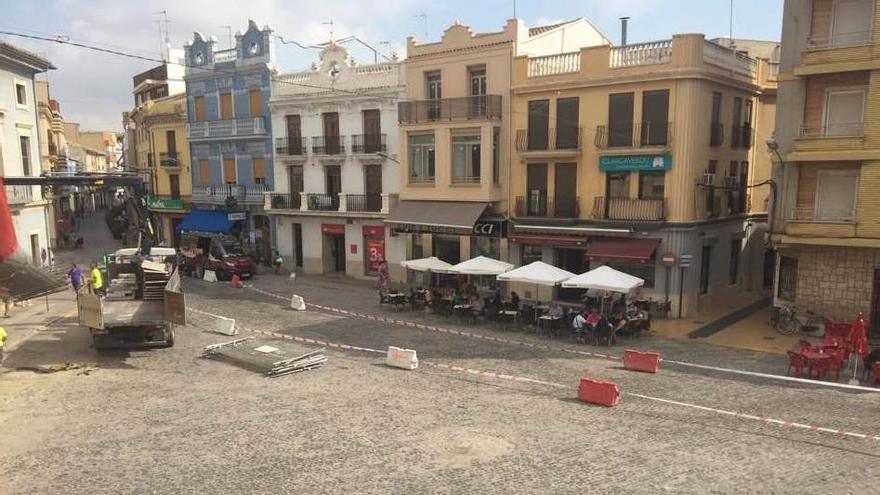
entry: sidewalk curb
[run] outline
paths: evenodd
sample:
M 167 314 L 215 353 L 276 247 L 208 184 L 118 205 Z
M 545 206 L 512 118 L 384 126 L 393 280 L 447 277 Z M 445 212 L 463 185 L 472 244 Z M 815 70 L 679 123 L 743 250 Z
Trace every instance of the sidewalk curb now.
M 38 333 L 45 330 L 60 320 L 68 317 L 69 310 L 66 310 L 61 314 L 50 319 L 42 324 L 37 326 L 22 337 L 17 339 L 14 345 L 10 344 L 7 350 L 8 354 L 14 352 Z

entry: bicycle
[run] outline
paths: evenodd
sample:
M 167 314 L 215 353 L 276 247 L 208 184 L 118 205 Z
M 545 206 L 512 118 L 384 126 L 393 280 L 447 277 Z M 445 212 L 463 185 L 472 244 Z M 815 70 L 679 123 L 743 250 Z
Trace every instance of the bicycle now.
M 774 320 L 773 325 L 780 334 L 787 335 L 798 333 L 807 333 L 813 336 L 819 337 L 824 336 L 825 332 L 826 322 L 825 318 L 808 311 L 806 316 L 799 316 L 796 307 L 784 305 L 776 308 L 775 316 L 771 311 L 771 320 Z

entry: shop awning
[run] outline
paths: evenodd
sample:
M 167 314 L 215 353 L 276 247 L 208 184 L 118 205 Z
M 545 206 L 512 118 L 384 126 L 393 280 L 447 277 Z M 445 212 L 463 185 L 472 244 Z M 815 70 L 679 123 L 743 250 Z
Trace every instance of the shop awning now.
M 229 233 L 231 229 L 231 224 L 226 211 L 204 210 L 196 210 L 191 211 L 178 226 L 176 230 L 179 232 L 186 231 L 191 231 L 217 233 Z
M 488 206 L 488 203 L 476 202 L 427 201 L 401 201 L 397 206 L 393 208 L 385 222 L 392 225 L 397 231 L 470 234 L 473 230 L 474 225 Z
M 653 255 L 660 241 L 656 239 L 626 239 L 607 238 L 603 239 L 595 239 L 590 242 L 587 252 L 589 260 L 617 262 L 643 263 L 648 261 Z
M 567 236 L 558 236 L 535 234 L 521 234 L 517 233 L 510 236 L 510 241 L 516 243 L 529 244 L 550 245 L 570 247 L 581 247 L 586 245 L 587 237 Z

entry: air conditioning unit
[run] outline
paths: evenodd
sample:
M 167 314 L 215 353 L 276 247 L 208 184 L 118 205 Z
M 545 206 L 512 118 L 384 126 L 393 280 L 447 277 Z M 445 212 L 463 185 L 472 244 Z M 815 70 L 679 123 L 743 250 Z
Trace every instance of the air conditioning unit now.
M 700 179 L 699 180 L 699 184 L 705 186 L 710 186 L 714 185 L 715 178 L 715 174 L 713 173 L 704 173 Z
M 739 187 L 739 178 L 735 176 L 727 176 L 725 177 L 724 178 L 724 187 L 726 188 L 730 188 L 734 189 Z

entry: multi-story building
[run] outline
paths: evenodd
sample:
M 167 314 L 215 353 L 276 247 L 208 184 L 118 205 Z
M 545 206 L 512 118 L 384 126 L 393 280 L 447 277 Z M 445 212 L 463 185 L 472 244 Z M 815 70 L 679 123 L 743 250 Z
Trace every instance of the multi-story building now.
M 516 55 L 538 56 L 608 43 L 606 39 L 584 19 L 528 29 L 516 19 L 508 21 L 501 32 L 475 34 L 466 26 L 455 24 L 448 28 L 439 42 L 419 43 L 413 38 L 408 38 L 405 76 L 407 101 L 400 102 L 398 111 L 401 153 L 400 201 L 386 220 L 395 235 L 405 236 L 406 260 L 433 255 L 452 263 L 480 254 L 502 259 L 507 257 L 506 220 L 508 201 L 508 172 L 511 113 L 510 91 L 513 59 Z M 403 278 L 403 269 L 392 262 L 392 277 Z
M 347 50 L 331 41 L 320 53 L 319 61 L 311 70 L 280 75 L 274 83 L 270 105 L 275 136 L 275 193 L 267 193 L 265 209 L 274 216 L 276 244 L 290 269 L 302 268 L 306 273 L 344 272 L 353 277 L 374 276 L 380 259 L 387 259 L 396 265 L 403 259 L 403 238 L 390 236 L 383 222 L 391 206 L 396 203 L 400 184 L 400 167 L 398 162 L 397 103 L 403 95 L 403 68 L 400 62 L 392 61 L 361 66 L 354 63 Z
M 36 81 L 37 100 L 39 124 L 42 173 L 68 173 L 74 171 L 74 162 L 68 161 L 67 156 L 67 145 L 64 133 L 64 121 L 58 101 L 50 98 L 49 85 L 48 81 Z M 58 237 L 70 229 L 68 220 L 69 214 L 75 206 L 71 192 L 76 188 L 66 187 L 57 187 L 43 191 L 46 199 L 50 201 L 49 216 L 48 222 L 50 246 L 56 247 Z
M 880 107 L 876 104 L 880 99 L 880 55 L 876 50 L 880 37 L 880 10 L 873 0 L 787 0 L 784 5 L 782 50 L 779 69 L 779 100 L 776 123 L 776 142 L 780 160 L 774 168 L 774 176 L 779 188 L 772 238 L 778 253 L 774 295 L 777 304 L 795 304 L 800 311 L 811 311 L 835 319 L 852 319 L 857 312 L 863 312 L 875 331 L 880 327 Z
M 578 274 L 606 264 L 646 280 L 640 297 L 671 304 L 673 316 L 689 314 L 724 298 L 733 291 L 761 289 L 764 257 L 763 240 L 767 220 L 762 201 L 749 201 L 756 188 L 749 187 L 764 179 L 752 164 L 754 136 L 763 92 L 769 65 L 728 47 L 705 40 L 702 34 L 685 34 L 666 40 L 617 46 L 606 44 L 544 56 L 518 56 L 513 67 L 512 129 L 514 133 L 509 192 L 512 215 L 510 260 L 520 265 L 539 259 Z M 560 289 L 557 298 L 576 297 L 577 293 Z
M 80 131 L 80 124 L 75 122 L 64 122 L 64 133 L 67 146 L 67 159 L 70 164 L 67 170 L 95 173 L 106 173 L 115 165 L 116 153 L 116 134 L 110 131 Z M 83 186 L 75 189 L 72 194 L 72 203 L 76 211 L 97 211 L 105 207 L 109 204 L 108 192 L 92 186 Z
M 185 75 L 188 123 L 187 132 L 192 160 L 193 207 L 220 209 L 227 212 L 233 224 L 233 232 L 254 248 L 257 256 L 265 260 L 269 259 L 271 229 L 269 219 L 264 210 L 264 192 L 272 190 L 274 184 L 272 135 L 268 104 L 271 91 L 271 79 L 275 76 L 272 28 L 266 26 L 261 28 L 251 19 L 246 30 L 235 35 L 235 48 L 217 51 L 215 39 L 195 33 L 193 40 L 185 45 L 186 68 Z
M 39 176 L 41 172 L 41 140 L 35 75 L 55 68 L 49 61 L 37 55 L 4 42 L 0 41 L 0 176 Z M 19 247 L 18 256 L 24 260 L 36 264 L 42 263 L 42 251 L 50 246 L 50 237 L 48 225 L 49 215 L 49 202 L 43 197 L 40 186 L 4 186 L 12 217 Z
M 135 141 L 137 164 L 144 164 L 138 168 L 147 185 L 150 194 L 147 199 L 147 207 L 153 214 L 160 241 L 169 246 L 177 246 L 176 228 L 188 212 L 192 193 L 191 166 L 188 143 L 186 139 L 186 96 L 183 92 L 169 96 L 149 99 L 138 106 L 130 113 L 129 117 L 136 135 Z

